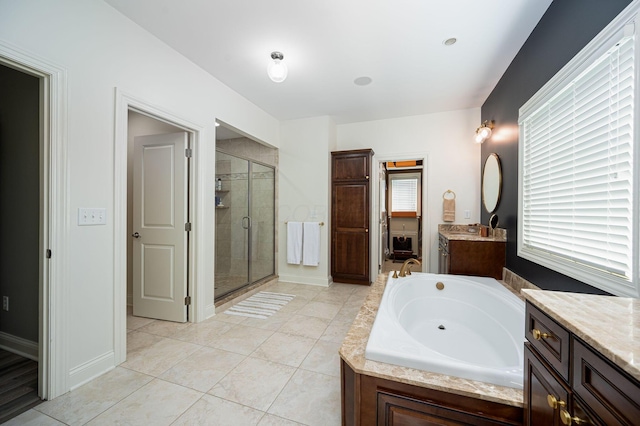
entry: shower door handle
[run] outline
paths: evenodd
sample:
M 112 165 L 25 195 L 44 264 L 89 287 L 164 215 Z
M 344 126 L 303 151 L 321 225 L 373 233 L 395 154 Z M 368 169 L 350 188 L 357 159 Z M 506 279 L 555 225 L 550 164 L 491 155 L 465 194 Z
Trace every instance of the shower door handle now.
M 243 229 L 250 229 L 251 227 L 251 218 L 248 216 L 244 216 L 242 219 L 242 225 Z M 245 221 L 246 219 L 246 223 Z

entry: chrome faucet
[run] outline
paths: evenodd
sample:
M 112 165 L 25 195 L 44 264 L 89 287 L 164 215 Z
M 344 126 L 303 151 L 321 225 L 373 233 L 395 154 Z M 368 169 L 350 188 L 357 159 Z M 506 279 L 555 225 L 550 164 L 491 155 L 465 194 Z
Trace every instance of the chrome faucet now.
M 414 258 L 408 258 L 403 264 L 401 268 L 399 273 L 399 277 L 406 277 L 407 275 L 411 275 L 410 266 L 412 264 L 416 264 L 421 266 L 421 262 L 418 260 Z

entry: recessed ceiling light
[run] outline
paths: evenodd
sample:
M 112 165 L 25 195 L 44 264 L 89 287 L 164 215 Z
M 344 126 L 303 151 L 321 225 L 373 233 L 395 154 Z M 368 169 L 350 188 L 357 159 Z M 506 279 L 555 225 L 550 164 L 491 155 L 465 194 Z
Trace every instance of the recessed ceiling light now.
M 365 86 L 371 84 L 372 80 L 370 77 L 366 76 L 362 76 L 360 77 L 359 77 L 354 80 L 354 84 L 358 85 L 359 86 Z
M 457 42 L 457 38 L 453 37 L 451 38 L 449 38 L 443 41 L 443 44 L 446 46 L 450 46 L 456 43 Z

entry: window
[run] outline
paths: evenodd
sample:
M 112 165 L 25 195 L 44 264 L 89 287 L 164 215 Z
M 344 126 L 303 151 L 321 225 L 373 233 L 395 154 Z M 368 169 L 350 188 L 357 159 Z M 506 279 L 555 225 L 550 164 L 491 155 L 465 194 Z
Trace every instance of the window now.
M 419 206 L 419 175 L 413 174 L 394 174 L 390 176 L 391 203 L 390 208 L 392 217 L 416 217 L 420 215 Z
M 529 101 L 520 109 L 519 186 L 518 255 L 581 281 L 617 295 L 638 297 L 638 253 L 637 170 L 634 150 L 636 102 L 635 62 L 636 40 L 631 26 L 622 24 L 616 19 Z

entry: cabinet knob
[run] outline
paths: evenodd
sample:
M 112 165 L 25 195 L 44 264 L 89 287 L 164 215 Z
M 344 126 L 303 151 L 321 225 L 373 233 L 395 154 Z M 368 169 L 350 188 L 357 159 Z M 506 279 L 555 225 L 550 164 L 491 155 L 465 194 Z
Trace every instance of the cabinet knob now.
M 588 420 L 584 420 L 577 417 L 572 417 L 570 413 L 564 409 L 560 411 L 560 416 L 561 420 L 564 425 L 569 426 L 573 424 L 579 425 L 584 424 L 588 424 L 589 422 Z
M 371 178 L 369 177 L 371 176 L 367 175 L 364 177 L 368 180 Z
M 553 337 L 552 335 L 547 333 L 543 333 L 539 330 L 537 329 L 533 329 L 532 332 L 532 334 L 535 340 L 538 340 L 545 339 Z
M 555 410 L 559 407 L 565 407 L 566 403 L 562 400 L 558 400 L 554 395 L 548 393 L 547 398 L 547 402 L 549 406 Z

